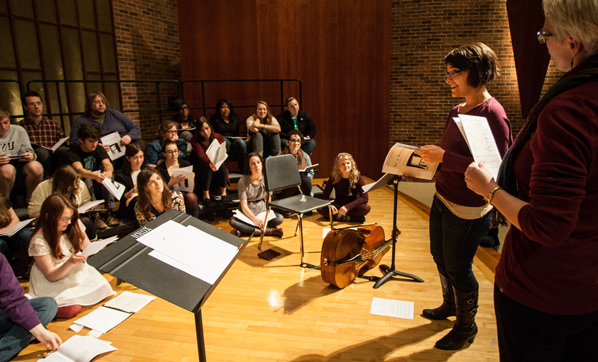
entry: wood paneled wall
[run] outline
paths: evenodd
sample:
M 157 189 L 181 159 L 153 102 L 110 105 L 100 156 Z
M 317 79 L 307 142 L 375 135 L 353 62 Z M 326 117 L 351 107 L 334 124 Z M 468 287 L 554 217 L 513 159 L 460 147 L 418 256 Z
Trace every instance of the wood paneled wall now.
M 300 107 L 311 115 L 317 126 L 316 147 L 311 160 L 321 165 L 318 177 L 326 177 L 331 169 L 333 160 L 339 152 L 349 152 L 354 156 L 362 173 L 373 178 L 379 177 L 388 146 L 390 83 L 390 36 L 391 2 L 387 0 L 250 0 L 246 1 L 224 0 L 178 0 L 179 25 L 182 79 L 232 79 L 287 78 L 300 79 L 303 87 Z M 241 86 L 222 84 L 206 87 L 204 96 L 207 104 L 215 104 L 219 98 L 230 98 L 234 105 L 255 104 L 259 99 L 275 105 L 281 104 L 279 84 L 261 85 L 255 83 L 245 83 Z M 192 103 L 198 103 L 202 96 L 199 87 L 185 86 L 185 96 Z M 285 96 L 298 96 L 298 87 L 285 83 Z M 254 112 L 251 107 L 234 110 L 243 120 Z M 274 116 L 282 111 L 279 106 L 271 109 Z

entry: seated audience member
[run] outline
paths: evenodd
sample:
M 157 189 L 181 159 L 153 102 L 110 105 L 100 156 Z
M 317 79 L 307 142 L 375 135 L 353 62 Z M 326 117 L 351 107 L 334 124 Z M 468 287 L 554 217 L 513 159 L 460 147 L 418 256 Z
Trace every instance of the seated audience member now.
M 179 126 L 177 127 L 181 138 L 188 142 L 189 142 L 193 135 L 193 129 L 196 128 L 196 120 L 191 116 L 190 111 L 189 104 L 186 100 L 182 99 L 178 99 L 173 102 L 173 109 L 177 112 L 174 116 L 173 121 Z
M 246 163 L 244 168 L 245 173 L 238 183 L 238 192 L 240 203 L 240 211 L 252 221 L 254 225 L 251 225 L 233 216 L 228 222 L 233 228 L 231 233 L 238 236 L 247 235 L 254 233 L 259 236 L 264 225 L 264 215 L 259 218 L 256 216 L 266 211 L 266 199 L 271 197 L 266 191 L 262 169 L 262 159 L 260 155 L 254 152 L 249 154 L 246 159 Z M 283 236 L 283 229 L 276 227 L 281 224 L 285 220 L 281 214 L 275 213 L 275 218 L 269 221 L 264 233 L 265 236 L 274 236 L 280 238 Z
M 207 155 L 206 151 L 215 138 L 220 144 L 224 143 L 224 137 L 214 132 L 212 126 L 205 118 L 201 117 L 198 122 L 198 126 L 195 135 L 191 141 L 193 152 L 192 156 L 194 171 L 198 180 L 196 187 L 202 192 L 203 200 L 203 204 L 208 206 L 212 204 L 210 197 L 210 190 L 212 186 L 220 188 L 220 196 L 215 197 L 215 199 L 222 199 L 226 200 L 227 170 L 226 161 L 221 164 L 220 168 L 216 168 Z
M 36 187 L 32 195 L 31 201 L 28 206 L 28 213 L 30 218 L 38 218 L 43 203 L 51 194 L 60 194 L 64 196 L 72 202 L 77 207 L 83 206 L 91 201 L 91 197 L 87 187 L 74 167 L 70 165 L 63 165 L 57 169 L 52 179 L 45 180 Z M 80 219 L 84 225 L 88 238 L 93 241 L 96 237 L 96 231 L 94 223 L 87 214 L 81 214 Z
M 118 220 L 111 212 L 116 207 L 114 197 L 106 188 L 102 183 L 106 179 L 112 179 L 112 175 L 114 169 L 107 153 L 102 146 L 98 144 L 100 133 L 99 128 L 92 124 L 83 124 L 78 131 L 78 144 L 71 147 L 68 153 L 68 161 L 77 171 L 86 184 L 93 201 L 100 198 L 105 200 L 104 206 L 108 209 L 108 214 L 105 223 L 98 214 L 95 220 L 95 224 L 96 228 L 101 229 L 106 228 L 107 224 L 113 226 L 120 224 Z
M 177 124 L 172 121 L 163 121 L 159 127 L 159 137 L 149 144 L 146 149 L 146 162 L 150 167 L 154 167 L 164 161 L 164 157 L 162 153 L 162 144 L 167 141 L 175 141 L 180 151 L 178 157 L 183 158 L 187 158 L 187 142 L 183 139 L 178 137 L 177 130 Z
M 215 132 L 220 134 L 225 137 L 227 153 L 229 154 L 229 160 L 237 161 L 239 170 L 243 174 L 243 167 L 247 151 L 247 145 L 244 139 L 240 137 L 239 130 L 239 118 L 234 112 L 233 106 L 231 101 L 227 99 L 220 99 L 216 105 L 216 113 L 210 117 L 210 124 L 212 125 Z
M 78 130 L 82 125 L 91 123 L 100 128 L 100 137 L 116 132 L 118 132 L 120 137 L 120 145 L 124 147 L 133 141 L 143 142 L 140 138 L 140 127 L 122 113 L 109 108 L 108 100 L 104 94 L 100 92 L 94 92 L 89 94 L 86 100 L 84 114 L 77 118 L 71 127 L 70 140 L 71 146 L 77 146 L 79 143 Z M 123 158 L 113 160 L 118 169 L 122 166 Z M 107 153 L 110 149 L 110 145 L 102 145 Z
M 256 112 L 246 120 L 247 127 L 249 135 L 247 139 L 251 144 L 253 152 L 259 153 L 262 157 L 275 156 L 280 153 L 280 134 L 281 128 L 277 120 L 271 114 L 267 103 L 263 101 L 259 101 L 256 107 Z
M 178 158 L 179 150 L 175 141 L 166 141 L 163 147 L 163 154 L 165 158 L 165 162 L 160 163 L 155 169 L 159 171 L 163 181 L 167 184 L 168 188 L 172 190 L 175 185 L 182 182 L 184 182 L 188 179 L 183 175 L 172 176 L 174 170 L 185 167 L 191 166 L 190 162 L 186 160 Z M 191 215 L 197 218 L 198 214 L 198 200 L 196 194 L 193 192 L 181 192 L 183 193 L 187 214 Z
M 42 206 L 34 234 L 29 245 L 29 255 L 33 257 L 35 261 L 31 271 L 28 295 L 32 297 L 51 297 L 55 299 L 58 305 L 57 318 L 71 318 L 77 315 L 81 310 L 83 305 L 93 305 L 115 294 L 107 280 L 93 267 L 86 263 L 87 257 L 80 253 L 91 243 L 84 232 L 84 225 L 80 222 L 77 209 L 65 196 L 56 194 L 48 197 Z
M 280 124 L 281 130 L 280 134 L 281 142 L 281 146 L 283 148 L 289 138 L 289 132 L 294 129 L 300 131 L 304 136 L 304 142 L 301 147 L 304 152 L 311 155 L 316 145 L 314 138 L 316 133 L 316 127 L 310 115 L 300 109 L 298 101 L 293 97 L 289 97 L 284 101 L 287 109 L 276 117 L 276 118 Z
M 367 204 L 369 199 L 368 194 L 361 188 L 366 184 L 363 179 L 352 156 L 347 153 L 340 153 L 336 158 L 331 175 L 327 182 L 321 198 L 328 200 L 333 188 L 335 191 L 335 199 L 332 203 L 332 209 L 333 217 L 336 221 L 349 222 L 365 222 L 365 216 L 370 210 L 370 206 Z M 329 207 L 322 207 L 316 211 L 325 218 L 329 219 Z
M 0 361 L 9 361 L 22 350 L 35 338 L 50 350 L 57 350 L 63 340 L 57 335 L 44 327 L 56 316 L 57 306 L 55 299 L 47 297 L 28 299 L 24 294 L 23 288 L 18 281 L 4 256 L 0 254 L 0 356 Z
M 12 236 L 0 236 L 0 253 L 6 256 L 17 275 L 25 275 L 29 266 L 29 261 L 27 255 L 27 249 L 29 241 L 33 233 L 31 229 L 23 228 Z M 0 232 L 4 233 L 12 227 L 19 223 L 20 221 L 12 207 L 11 202 L 0 193 Z
M 296 130 L 291 130 L 289 133 L 289 139 L 286 143 L 286 147 L 282 152 L 282 154 L 291 154 L 297 159 L 297 166 L 300 171 L 305 169 L 313 164 L 312 163 L 309 155 L 300 148 L 303 142 L 303 137 L 300 131 Z M 308 196 L 311 196 L 311 188 L 312 186 L 311 181 L 315 173 L 313 169 L 311 169 L 306 172 L 300 172 L 301 182 L 300 190 L 296 187 L 287 188 L 281 191 L 279 198 L 282 199 L 301 193 Z M 290 217 L 291 213 L 287 212 L 283 212 L 284 217 Z
M 184 213 L 186 212 L 183 195 L 177 191 L 171 191 L 165 183 L 157 170 L 150 168 L 145 168 L 139 174 L 137 180 L 137 185 L 139 192 L 138 199 L 135 208 L 135 212 L 137 220 L 141 227 L 170 209 L 174 209 Z
M 12 191 L 16 183 L 18 191 L 25 185 L 25 202 L 29 202 L 32 193 L 35 188 L 43 179 L 43 168 L 41 164 L 35 160 L 36 156 L 32 148 L 26 130 L 20 126 L 16 125 L 11 125 L 8 112 L 0 107 L 0 192 L 8 198 Z
M 59 161 L 68 152 L 68 147 L 62 145 L 53 153 L 50 149 L 61 139 L 65 137 L 63 129 L 55 122 L 43 116 L 43 103 L 39 93 L 32 91 L 28 91 L 22 97 L 24 109 L 26 113 L 26 117 L 18 123 L 26 130 L 33 147 L 34 151 L 37 156 L 37 161 L 41 163 L 47 176 L 51 176 L 58 165 Z
M 143 151 L 138 143 L 134 142 L 126 146 L 123 167 L 115 172 L 114 179 L 125 186 L 125 190 L 119 204 L 118 214 L 119 218 L 135 220 L 136 219 L 134 207 L 138 197 L 137 180 L 138 175 L 142 169 L 146 166 Z

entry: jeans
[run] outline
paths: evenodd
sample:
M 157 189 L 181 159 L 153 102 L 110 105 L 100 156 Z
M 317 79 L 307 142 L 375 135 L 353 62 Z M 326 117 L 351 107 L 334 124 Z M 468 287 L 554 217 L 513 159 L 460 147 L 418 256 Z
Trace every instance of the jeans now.
M 429 221 L 430 247 L 431 253 L 438 269 L 439 273 L 448 278 L 451 283 L 459 290 L 465 292 L 475 292 L 479 287 L 472 270 L 472 263 L 480 241 L 488 229 L 487 219 L 488 215 L 477 219 L 471 220 L 462 219 L 453 214 L 436 195 L 431 208 Z
M 29 242 L 33 234 L 33 229 L 23 228 L 11 237 L 5 236 L 0 237 L 0 252 L 6 256 L 8 260 L 20 254 L 25 256 L 29 254 L 27 251 Z
M 274 133 L 263 131 L 255 133 L 251 133 L 251 137 L 252 147 L 253 152 L 259 153 L 264 158 L 271 156 L 277 156 L 280 152 L 280 136 L 278 133 Z
M 598 359 L 598 311 L 580 315 L 557 315 L 540 312 L 517 302 L 504 294 L 495 285 L 494 294 L 494 300 L 497 323 L 497 329 L 500 357 L 501 362 L 523 361 L 528 362 L 592 362 Z
M 244 139 L 237 138 L 233 139 L 225 137 L 225 139 L 227 154 L 229 154 L 229 161 L 237 161 L 240 173 L 244 173 L 243 172 L 244 163 L 247 152 L 247 145 Z
M 7 317 L 3 311 L 0 311 L 0 340 L 0 362 L 7 361 L 14 357 L 32 341 L 34 337 L 30 332 L 23 327 L 14 323 Z M 31 299 L 28 301 L 36 312 L 43 326 L 45 326 L 55 317 L 57 310 L 57 304 L 53 298 L 45 297 Z
M 242 221 L 234 217 L 229 220 L 229 224 L 235 229 L 239 230 L 243 234 L 250 234 L 254 232 L 257 228 Z M 281 224 L 284 220 L 283 216 L 279 213 L 275 213 L 275 218 L 271 220 L 267 223 L 267 228 L 272 228 L 276 227 Z

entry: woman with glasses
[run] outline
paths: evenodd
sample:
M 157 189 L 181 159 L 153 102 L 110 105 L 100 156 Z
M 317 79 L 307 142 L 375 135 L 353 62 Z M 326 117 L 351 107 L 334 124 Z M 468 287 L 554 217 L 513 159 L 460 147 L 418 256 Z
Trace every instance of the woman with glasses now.
M 178 99 L 173 102 L 173 107 L 176 112 L 173 119 L 177 124 L 178 131 L 179 133 L 179 137 L 183 139 L 187 142 L 189 142 L 193 135 L 193 131 L 196 127 L 196 121 L 190 113 L 190 105 L 186 100 L 182 99 Z
M 138 143 L 132 143 L 126 146 L 124 165 L 114 175 L 115 180 L 125 186 L 125 190 L 120 200 L 118 212 L 120 218 L 135 220 L 135 214 L 134 207 L 137 201 L 138 192 L 137 185 L 137 177 L 141 170 L 146 167 L 144 155 L 142 148 Z
M 180 151 L 179 158 L 187 158 L 187 142 L 178 136 L 177 125 L 174 121 L 163 121 L 159 127 L 159 137 L 147 145 L 146 154 L 146 162 L 150 167 L 154 167 L 165 160 L 162 151 L 162 144 L 167 141 L 175 141 Z
M 287 140 L 285 149 L 282 152 L 282 154 L 291 154 L 297 159 L 297 166 L 300 171 L 303 170 L 312 165 L 312 163 L 309 155 L 301 149 L 304 140 L 303 136 L 299 130 L 291 130 L 288 135 L 289 139 Z M 305 172 L 300 172 L 301 180 L 300 192 L 305 195 L 310 196 L 312 186 L 311 181 L 315 173 L 313 169 L 310 169 Z M 282 190 L 280 197 L 281 199 L 295 195 L 299 193 L 299 190 L 295 187 Z
M 556 69 L 566 73 L 546 93 L 530 112 L 528 119 L 502 163 L 496 182 L 482 164 L 471 164 L 464 176 L 469 188 L 488 200 L 511 224 L 496 271 L 494 299 L 501 361 L 596 361 L 598 354 L 598 239 L 597 235 L 598 179 L 598 0 L 544 0 L 545 26 L 538 34 L 538 41 L 546 44 Z
M 435 344 L 436 349 L 455 350 L 462 348 L 466 342 L 473 342 L 477 333 L 477 326 L 475 320 L 478 304 L 478 283 L 472 271 L 473 259 L 481 239 L 485 236 L 491 225 L 489 213 L 492 207 L 485 198 L 476 194 L 467 188 L 464 179 L 464 173 L 473 159 L 468 146 L 453 118 L 461 114 L 486 117 L 500 154 L 504 155 L 512 141 L 510 122 L 501 104 L 491 96 L 486 85 L 498 75 L 498 61 L 494 52 L 483 43 L 471 43 L 452 50 L 445 58 L 444 62 L 446 67 L 445 79 L 453 98 L 464 98 L 464 102 L 457 104 L 449 113 L 439 145 L 425 145 L 417 152 L 426 162 L 443 163 L 436 176 L 436 191 L 429 217 L 430 250 L 439 272 L 442 288 L 443 302 L 440 307 L 433 309 L 423 309 L 422 317 L 434 320 L 442 320 L 450 316 L 457 316 L 452 330 Z
M 207 206 L 213 206 L 214 204 L 210 197 L 210 191 L 213 187 L 218 193 L 215 198 L 227 202 L 227 198 L 226 187 L 228 179 L 228 172 L 225 160 L 217 169 L 206 153 L 211 144 L 215 139 L 220 144 L 224 144 L 224 137 L 214 131 L 210 123 L 202 116 L 199 120 L 195 135 L 191 140 L 192 150 L 192 160 L 194 167 L 194 171 L 198 180 L 198 185 L 196 185 L 202 193 L 203 199 L 203 204 Z
M 87 257 L 80 253 L 91 243 L 84 232 L 85 226 L 80 222 L 77 208 L 64 196 L 57 193 L 48 197 L 43 203 L 34 233 L 29 246 L 29 255 L 35 259 L 31 270 L 28 296 L 33 298 L 44 297 L 51 297 L 55 299 L 58 305 L 57 318 L 72 318 L 80 312 L 83 306 L 96 304 L 106 298 L 115 294 L 106 279 L 94 268 L 85 262 Z
M 169 189 L 173 189 L 175 185 L 186 181 L 187 179 L 183 174 L 173 175 L 173 170 L 191 166 L 190 162 L 186 160 L 178 158 L 179 150 L 175 141 L 166 141 L 163 146 L 163 154 L 165 158 L 165 161 L 159 164 L 155 169 L 159 171 L 162 178 L 167 185 Z M 183 194 L 187 213 L 195 217 L 198 217 L 198 200 L 196 194 L 193 192 L 182 192 Z
M 137 220 L 141 227 L 170 209 L 174 209 L 185 213 L 186 211 L 183 195 L 177 191 L 171 191 L 168 186 L 163 180 L 160 174 L 156 169 L 146 168 L 139 172 L 137 184 L 139 192 L 138 200 L 135 206 L 135 212 Z
M 249 133 L 247 141 L 252 145 L 252 151 L 258 153 L 261 157 L 274 156 L 280 154 L 280 134 L 281 128 L 279 122 L 271 114 L 267 103 L 263 101 L 259 101 L 256 107 L 255 113 L 246 120 L 246 123 Z

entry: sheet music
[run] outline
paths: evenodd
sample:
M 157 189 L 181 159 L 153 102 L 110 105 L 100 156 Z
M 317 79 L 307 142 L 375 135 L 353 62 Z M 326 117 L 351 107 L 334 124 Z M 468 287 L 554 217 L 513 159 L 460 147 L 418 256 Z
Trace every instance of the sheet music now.
M 241 211 L 237 209 L 233 211 L 233 216 L 243 222 L 247 224 L 252 226 L 256 226 L 252 220 L 248 217 Z M 275 218 L 275 213 L 274 211 L 270 211 L 268 215 L 268 220 L 267 218 L 266 223 L 271 220 Z M 266 211 L 264 211 L 255 216 L 259 219 L 263 221 L 266 215 Z
M 424 161 L 422 157 L 413 152 L 419 150 L 419 147 L 398 143 L 394 143 L 396 144 L 390 149 L 384 162 L 382 172 L 395 175 L 408 176 L 424 179 L 431 180 L 435 173 L 439 163 L 429 163 Z
M 22 229 L 34 220 L 34 218 L 32 218 L 22 221 L 21 221 L 10 228 L 6 231 L 2 233 L 0 233 L 0 236 L 7 236 L 11 237 L 12 236 Z
M 102 145 L 108 145 L 109 147 L 108 155 L 109 155 L 111 161 L 115 160 L 125 155 L 126 147 L 121 145 L 120 142 L 121 138 L 118 132 L 114 132 L 100 138 Z
M 170 220 L 138 239 L 138 241 L 154 249 L 149 255 L 192 275 L 212 285 L 224 271 L 232 259 L 236 256 L 238 248 L 190 225 L 186 227 Z
M 79 207 L 78 206 L 78 210 L 79 214 L 85 213 L 94 207 L 103 203 L 106 200 L 102 199 L 101 200 L 97 200 L 91 201 Z
M 100 354 L 116 350 L 117 348 L 113 347 L 110 342 L 100 340 L 90 336 L 86 336 L 74 335 L 62 344 L 57 351 L 51 353 L 46 357 L 37 361 L 48 362 L 64 362 L 88 362 Z
M 101 250 L 106 246 L 118 240 L 118 236 L 113 236 L 106 239 L 95 241 L 90 243 L 82 252 L 82 254 L 86 256 L 90 256 L 95 254 Z
M 212 163 L 213 163 L 218 170 L 222 164 L 227 158 L 228 156 L 226 152 L 226 144 L 224 141 L 221 145 L 218 140 L 215 138 L 207 149 L 206 154 Z
M 110 193 L 114 196 L 116 200 L 120 200 L 125 191 L 125 187 L 124 185 L 120 183 L 107 178 L 105 178 L 102 183 Z
M 374 297 L 371 305 L 370 314 L 394 317 L 408 319 L 414 319 L 414 303 L 412 302 L 396 300 L 378 298 Z
M 299 170 L 299 172 L 306 172 L 319 166 L 319 162 L 318 164 L 314 164 L 306 167 L 305 169 Z
M 96 330 L 105 333 L 121 323 L 131 315 L 130 313 L 101 306 L 85 316 L 74 321 L 74 324 L 82 325 L 93 330 Z
M 125 291 L 119 295 L 108 302 L 104 306 L 117 309 L 127 312 L 132 313 L 136 313 L 156 298 L 153 296 L 143 294 L 128 292 L 130 291 Z
M 385 173 L 382 177 L 375 182 L 363 186 L 362 189 L 364 192 L 368 192 L 372 189 L 376 190 L 376 189 L 387 186 L 389 181 L 393 179 L 396 176 L 393 174 Z
M 195 179 L 194 180 L 193 166 L 184 167 L 172 170 L 172 177 L 182 175 L 186 177 L 185 181 L 178 183 L 173 186 L 173 189 L 176 191 L 193 192 L 195 185 L 194 183 Z
M 465 138 L 475 161 L 477 163 L 484 161 L 486 167 L 496 180 L 502 160 L 493 135 L 489 125 L 487 119 L 483 117 L 460 114 L 459 118 L 463 127 L 464 132 L 466 136 Z

